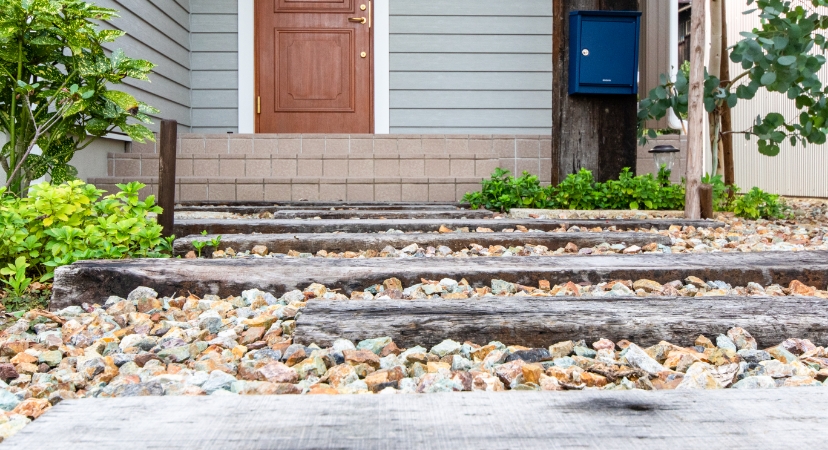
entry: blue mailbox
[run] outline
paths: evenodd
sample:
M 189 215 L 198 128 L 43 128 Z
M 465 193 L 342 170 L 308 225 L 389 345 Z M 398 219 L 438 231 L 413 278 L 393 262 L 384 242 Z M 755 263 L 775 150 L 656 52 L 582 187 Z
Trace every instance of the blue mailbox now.
M 572 11 L 570 15 L 570 43 L 569 94 L 598 94 L 623 95 L 638 94 L 638 73 L 641 11 Z

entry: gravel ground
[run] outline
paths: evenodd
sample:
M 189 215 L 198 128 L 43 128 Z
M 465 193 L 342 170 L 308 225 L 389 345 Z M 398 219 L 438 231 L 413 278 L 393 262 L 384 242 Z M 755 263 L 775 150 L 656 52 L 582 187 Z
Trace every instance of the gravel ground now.
M 356 343 L 340 339 L 330 348 L 291 344 L 296 317 L 312 298 L 347 298 L 316 283 L 303 291 L 292 291 L 279 298 L 257 290 L 245 291 L 241 296 L 222 299 L 216 296 L 157 299 L 157 293 L 147 288 L 138 288 L 125 299 L 111 297 L 103 307 L 96 305 L 73 306 L 54 313 L 34 310 L 9 326 L 0 335 L 0 438 L 9 437 L 61 400 L 88 397 L 187 395 L 267 395 L 290 394 L 423 393 L 468 391 L 619 389 L 675 389 L 766 388 L 822 385 L 828 374 L 828 351 L 806 340 L 790 339 L 762 351 L 747 331 L 735 327 L 724 336 L 699 337 L 691 348 L 664 342 L 645 349 L 627 341 L 563 342 L 533 349 L 496 342 L 480 343 L 445 341 L 430 349 L 419 347 L 400 349 L 388 338 L 380 337 Z M 509 295 L 559 295 L 566 293 L 597 295 L 631 294 L 630 285 L 641 295 L 655 294 L 656 283 L 644 280 L 611 283 L 590 287 L 569 284 L 548 289 L 534 289 L 494 280 L 491 289 L 475 290 L 472 295 L 490 295 L 491 290 Z M 377 290 L 377 299 L 408 295 L 416 299 L 431 290 L 445 298 L 471 290 L 461 281 L 427 282 L 404 290 L 397 279 L 391 279 L 354 297 L 369 299 L 368 291 Z M 811 294 L 813 290 L 795 281 L 788 289 L 777 286 L 748 288 L 744 293 L 783 295 Z M 679 292 L 697 290 L 703 295 L 719 295 L 720 285 L 690 278 Z

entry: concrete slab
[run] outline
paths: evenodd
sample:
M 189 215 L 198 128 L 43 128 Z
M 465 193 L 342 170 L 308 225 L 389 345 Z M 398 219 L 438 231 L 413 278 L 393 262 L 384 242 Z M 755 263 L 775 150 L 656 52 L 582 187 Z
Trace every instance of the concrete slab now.
M 766 285 L 777 283 L 787 285 L 795 279 L 823 290 L 828 284 L 828 251 L 804 252 L 720 253 L 684 255 L 662 254 L 549 257 L 490 258 L 412 258 L 408 259 L 374 258 L 367 259 L 279 258 L 194 260 L 178 259 L 142 259 L 111 261 L 84 261 L 56 269 L 51 308 L 56 309 L 84 303 L 103 302 L 111 295 L 125 297 L 137 286 L 148 286 L 165 296 L 189 292 L 196 294 L 239 295 L 243 290 L 256 288 L 279 295 L 292 289 L 303 289 L 314 282 L 341 289 L 346 295 L 396 276 L 407 286 L 419 283 L 421 278 L 437 280 L 448 277 L 458 280 L 464 278 L 474 287 L 489 286 L 493 278 L 537 287 L 539 280 L 547 280 L 554 284 L 562 284 L 569 281 L 597 283 L 617 279 L 635 280 L 645 278 L 664 283 L 683 279 L 691 275 L 707 280 L 720 280 L 735 286 L 746 286 L 750 281 Z
M 448 338 L 462 343 L 467 340 L 481 345 L 493 341 L 535 348 L 545 348 L 562 341 L 584 339 L 588 343 L 608 338 L 614 342 L 626 339 L 643 346 L 654 345 L 663 340 L 682 346 L 692 346 L 699 335 L 714 337 L 738 326 L 748 330 L 757 341 L 760 348 L 772 347 L 789 338 L 808 338 L 817 345 L 828 345 L 828 319 L 816 312 L 828 309 L 828 299 L 797 297 L 752 298 L 744 297 L 688 298 L 628 298 L 505 297 L 463 300 L 310 301 L 297 319 L 293 342 L 309 345 L 315 343 L 323 347 L 331 346 L 336 339 L 343 338 L 356 342 L 381 336 L 391 337 L 402 349 L 418 345 L 430 348 Z
M 455 220 L 478 219 L 494 219 L 494 213 L 484 210 L 364 210 L 353 210 L 349 209 L 337 210 L 278 210 L 273 213 L 275 219 L 312 219 L 316 218 L 327 219 L 386 219 L 390 220 L 419 219 L 442 220 L 451 219 Z
M 518 225 L 537 230 L 550 231 L 577 226 L 587 230 L 597 227 L 605 229 L 613 226 L 620 230 L 633 231 L 637 229 L 653 229 L 664 230 L 673 225 L 716 228 L 725 226 L 720 222 L 699 220 L 669 219 L 635 220 L 563 220 L 505 219 L 495 220 L 471 219 L 467 220 L 453 219 L 442 219 L 380 220 L 372 219 L 360 220 L 342 219 L 322 220 L 262 219 L 253 220 L 240 219 L 206 220 L 185 220 L 175 221 L 175 236 L 197 235 L 206 230 L 210 234 L 242 234 L 257 233 L 270 234 L 293 233 L 329 233 L 333 232 L 356 233 L 384 232 L 391 229 L 407 232 L 437 232 L 442 225 L 453 230 L 466 227 L 473 231 L 480 227 L 488 228 L 499 232 L 505 229 L 516 229 Z
M 3 449 L 223 449 L 432 449 L 439 450 L 486 449 L 569 449 L 576 448 L 627 449 L 657 448 L 684 449 L 729 449 L 822 448 L 828 426 L 828 388 L 793 388 L 756 391 L 623 391 L 471 393 L 404 395 L 249 397 L 230 396 L 99 399 L 62 402 L 5 443 Z
M 505 247 L 531 245 L 542 245 L 554 250 L 564 247 L 571 242 L 582 248 L 598 246 L 602 243 L 644 246 L 653 243 L 669 246 L 672 242 L 669 237 L 651 233 L 637 233 L 616 232 L 612 233 L 458 233 L 436 234 L 431 233 L 383 234 L 334 233 L 318 234 L 244 234 L 222 235 L 222 249 L 230 247 L 237 251 L 247 251 L 258 245 L 266 245 L 271 253 L 286 253 L 291 250 L 314 253 L 320 250 L 331 252 L 374 250 L 379 251 L 388 246 L 400 249 L 415 243 L 422 247 L 433 246 L 447 246 L 456 252 L 473 244 L 484 246 L 501 245 Z M 197 235 L 175 240 L 175 251 L 177 255 L 183 255 L 194 249 L 191 242 L 211 239 L 214 235 L 203 236 Z

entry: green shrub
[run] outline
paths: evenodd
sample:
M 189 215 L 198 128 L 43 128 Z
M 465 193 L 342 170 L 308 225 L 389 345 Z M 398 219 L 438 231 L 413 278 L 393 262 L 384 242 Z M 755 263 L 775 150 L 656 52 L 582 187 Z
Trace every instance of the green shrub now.
M 683 210 L 685 202 L 685 185 L 670 182 L 671 172 L 662 167 L 655 178 L 651 173 L 635 177 L 629 168 L 624 168 L 618 179 L 605 182 L 596 182 L 591 171 L 582 168 L 578 173 L 571 174 L 557 186 L 542 187 L 537 177 L 525 172 L 520 178 L 509 177 L 509 171 L 497 168 L 489 180 L 482 181 L 482 191 L 467 193 L 463 199 L 475 209 L 482 208 L 504 212 L 514 208 L 590 210 L 600 209 L 611 210 Z M 714 206 L 716 211 L 733 212 L 740 217 L 755 219 L 778 219 L 790 217 L 789 209 L 778 196 L 769 194 L 757 188 L 742 196 L 733 195 L 740 191 L 739 187 L 725 185 L 721 175 L 712 176 L 706 175 L 701 182 L 713 185 L 714 195 Z
M 161 234 L 162 228 L 149 214 L 161 212 L 152 195 L 142 202 L 137 194 L 145 185 L 138 183 L 118 185 L 120 192 L 102 198 L 103 191 L 81 181 L 71 181 L 55 186 L 46 183 L 32 186 L 26 198 L 20 198 L 6 193 L 4 188 L 0 188 L 0 258 L 3 275 L 9 277 L 2 282 L 10 286 L 6 291 L 17 295 L 24 291 L 32 279 L 46 281 L 52 278 L 55 268 L 80 260 L 99 259 L 118 259 L 130 257 L 164 257 L 171 254 L 171 239 L 164 239 Z

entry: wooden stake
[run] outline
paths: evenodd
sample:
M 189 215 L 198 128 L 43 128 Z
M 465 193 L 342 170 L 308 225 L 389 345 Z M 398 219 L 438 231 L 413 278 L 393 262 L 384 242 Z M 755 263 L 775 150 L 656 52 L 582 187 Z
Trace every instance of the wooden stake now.
M 163 228 L 163 234 L 165 237 L 173 235 L 174 218 L 176 171 L 177 121 L 173 120 L 162 120 L 159 142 L 159 184 L 157 201 L 163 211 L 158 218 L 158 222 Z
M 713 186 L 709 184 L 701 184 L 699 188 L 701 219 L 713 219 L 714 215 L 713 196 Z
M 703 102 L 703 89 L 705 65 L 704 58 L 705 26 L 705 0 L 693 0 L 692 7 L 691 65 L 689 99 L 689 106 L 688 153 L 687 160 L 685 217 L 689 219 L 699 219 L 701 215 L 699 197 L 699 187 L 703 173 L 704 133 L 704 122 L 706 113 Z

